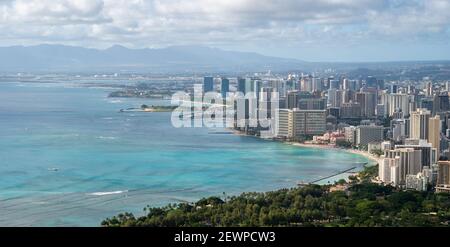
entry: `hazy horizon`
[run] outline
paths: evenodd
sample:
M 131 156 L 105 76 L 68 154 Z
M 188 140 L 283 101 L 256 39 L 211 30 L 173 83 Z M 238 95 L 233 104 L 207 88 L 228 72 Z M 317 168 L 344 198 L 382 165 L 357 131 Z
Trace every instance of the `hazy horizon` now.
M 280 56 L 267 54 L 263 52 L 250 51 L 242 50 L 235 50 L 205 45 L 171 45 L 163 47 L 154 48 L 150 47 L 135 48 L 120 44 L 113 44 L 107 47 L 103 48 L 92 47 L 86 46 L 65 44 L 59 43 L 39 43 L 41 44 L 25 45 L 18 45 L 0 46 L 0 48 L 9 48 L 20 47 L 27 48 L 47 46 L 52 46 L 56 47 L 61 46 L 71 48 L 77 48 L 90 49 L 98 51 L 106 51 L 118 47 L 124 48 L 130 50 L 161 50 L 173 48 L 199 48 L 216 49 L 227 52 L 234 52 L 251 53 L 268 57 L 287 59 L 292 59 L 300 61 L 298 62 L 315 63 L 339 63 L 346 64 L 344 63 L 352 64 L 377 63 L 418 62 L 450 61 L 450 58 L 446 59 L 409 59 L 378 60 L 372 60 L 350 61 L 333 60 L 325 61 L 308 60 L 297 57 Z

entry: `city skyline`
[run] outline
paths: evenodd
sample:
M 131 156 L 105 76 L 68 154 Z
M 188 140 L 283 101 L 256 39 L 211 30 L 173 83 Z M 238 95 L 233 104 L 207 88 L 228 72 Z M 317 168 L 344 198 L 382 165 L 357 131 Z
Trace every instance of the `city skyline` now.
M 301 240 L 303 227 L 450 227 L 450 0 L 43 0 L 0 0 L 0 207 L 0 227 L 162 227 L 169 230 L 145 241 L 166 240 L 165 243 L 209 246 L 215 243 L 261 245 L 284 243 L 285 234 L 278 234 L 278 227 L 297 227 L 292 236 Z M 275 227 L 271 230 L 227 230 L 222 227 Z M 188 227 L 208 227 L 209 234 L 192 231 Z M 174 234 L 173 227 L 182 227 L 181 234 Z
M 347 0 L 285 1 L 278 3 L 267 1 L 211 1 L 207 0 L 185 1 L 116 1 L 104 0 L 88 1 L 82 0 L 38 1 L 6 0 L 0 2 L 0 29 L 4 34 L 0 40 L 0 46 L 50 44 L 59 44 L 104 49 L 116 44 L 135 49 L 140 48 L 161 48 L 171 46 L 199 45 L 230 50 L 256 52 L 264 55 L 291 58 L 314 62 L 344 62 L 426 60 L 450 60 L 449 28 L 450 24 L 450 2 L 441 0 L 419 1 L 390 0 L 362 1 Z

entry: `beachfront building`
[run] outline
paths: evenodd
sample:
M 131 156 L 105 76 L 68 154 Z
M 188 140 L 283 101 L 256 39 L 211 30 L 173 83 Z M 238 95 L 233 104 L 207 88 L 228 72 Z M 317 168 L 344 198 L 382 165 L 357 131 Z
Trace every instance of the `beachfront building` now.
M 288 109 L 279 109 L 278 122 L 278 137 L 285 138 L 293 138 L 293 111 Z
M 301 110 L 296 108 L 292 110 L 288 109 L 279 109 L 279 137 L 290 138 L 296 138 L 308 135 L 323 135 L 326 131 L 326 110 Z
M 383 126 L 367 125 L 361 125 L 356 128 L 356 139 L 355 137 L 356 142 L 356 146 L 361 147 L 367 147 L 368 144 L 372 142 L 382 142 L 384 139 L 384 130 Z
M 326 110 L 302 110 L 296 109 L 293 111 L 294 129 L 294 136 L 309 135 L 320 135 L 326 133 Z

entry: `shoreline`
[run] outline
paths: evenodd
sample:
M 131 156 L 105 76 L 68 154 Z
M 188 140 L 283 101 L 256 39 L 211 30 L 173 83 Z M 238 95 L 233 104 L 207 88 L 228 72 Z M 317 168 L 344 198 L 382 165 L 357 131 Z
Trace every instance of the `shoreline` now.
M 329 145 L 317 144 L 297 143 L 287 142 L 283 142 L 283 143 L 298 147 L 309 148 L 313 148 L 325 150 L 343 151 L 348 153 L 362 156 L 368 159 L 369 161 L 365 166 L 367 165 L 374 166 L 380 163 L 380 158 L 365 151 L 350 149 L 340 148 L 335 146 Z M 323 185 L 326 184 L 330 184 L 331 181 L 337 181 L 336 178 L 343 178 L 347 181 L 349 180 L 350 176 L 355 176 L 353 175 L 359 176 L 360 172 L 361 171 L 357 171 L 353 172 L 347 172 L 339 174 L 335 174 L 337 175 L 331 177 L 325 178 L 316 182 L 315 184 Z M 328 179 L 327 183 L 321 183 L 319 182 L 326 180 L 324 179 Z
M 376 156 L 371 154 L 368 152 L 359 150 L 351 149 L 340 148 L 335 146 L 330 145 L 316 144 L 299 143 L 287 142 L 283 142 L 283 143 L 299 147 L 309 148 L 324 149 L 338 151 L 342 151 L 353 154 L 359 155 L 364 157 L 371 161 L 375 164 L 375 165 L 380 163 L 380 158 Z
M 371 163 L 375 165 L 380 163 L 380 157 L 378 157 L 366 151 L 364 151 L 353 149 L 343 148 L 337 147 L 334 145 L 317 144 L 307 143 L 303 143 L 286 141 L 282 140 L 272 139 L 271 141 L 279 142 L 280 143 L 299 147 L 308 148 L 312 148 L 326 150 L 343 151 L 349 153 L 358 155 L 362 156 L 366 158 L 370 161 L 372 161 L 368 163 Z M 241 131 L 232 129 L 229 129 L 233 134 L 238 136 L 255 137 L 260 138 L 258 137 L 253 135 L 249 135 Z M 265 139 L 259 138 L 263 141 Z
M 272 141 L 280 142 L 280 143 L 293 146 L 304 148 L 309 148 L 325 150 L 339 151 L 343 151 L 350 154 L 359 155 L 364 157 L 369 160 L 364 166 L 368 165 L 373 166 L 380 164 L 380 157 L 369 153 L 370 152 L 353 149 L 341 148 L 334 145 L 317 144 L 307 143 L 292 142 L 280 140 L 273 139 Z M 324 184 L 320 182 L 326 179 L 330 179 L 328 183 L 334 178 L 339 177 L 344 177 L 348 182 L 349 176 L 359 175 L 360 171 L 350 172 L 341 173 L 331 177 L 326 177 L 322 179 L 315 182 L 315 184 Z M 237 130 L 232 130 L 233 134 L 238 136 L 255 137 L 255 136 L 247 134 L 241 131 Z

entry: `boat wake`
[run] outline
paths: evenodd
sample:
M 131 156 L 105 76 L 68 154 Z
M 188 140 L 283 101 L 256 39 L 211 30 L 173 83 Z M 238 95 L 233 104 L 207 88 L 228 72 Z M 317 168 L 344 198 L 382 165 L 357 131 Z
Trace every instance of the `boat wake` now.
M 128 192 L 128 190 L 123 190 L 125 191 L 119 191 L 103 192 L 96 192 L 88 194 L 88 195 L 99 196 L 112 195 L 116 194 L 120 194 Z
M 107 140 L 115 140 L 116 138 L 117 137 L 105 136 L 101 136 L 97 137 L 98 139 Z

